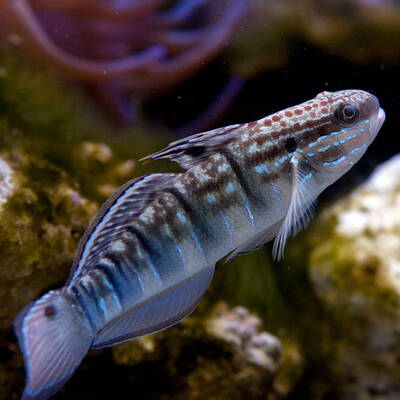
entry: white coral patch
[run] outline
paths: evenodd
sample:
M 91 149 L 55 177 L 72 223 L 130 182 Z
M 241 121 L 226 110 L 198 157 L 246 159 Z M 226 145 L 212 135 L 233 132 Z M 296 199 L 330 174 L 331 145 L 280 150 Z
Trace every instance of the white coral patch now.
M 13 180 L 13 172 L 11 168 L 9 166 L 4 160 L 0 158 L 0 205 L 4 204 L 7 200 L 12 194 L 15 186 Z
M 397 155 L 385 163 L 378 167 L 371 177 L 357 190 L 350 197 L 350 202 L 349 207 L 338 214 L 338 224 L 335 230 L 340 234 L 348 236 L 353 236 L 364 233 L 381 233 L 387 231 L 396 231 L 400 226 L 400 155 Z

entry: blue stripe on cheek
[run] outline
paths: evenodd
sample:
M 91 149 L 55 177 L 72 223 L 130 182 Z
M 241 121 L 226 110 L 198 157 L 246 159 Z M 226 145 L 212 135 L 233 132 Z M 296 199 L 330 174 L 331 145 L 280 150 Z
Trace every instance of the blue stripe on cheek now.
M 317 151 L 321 153 L 326 151 L 329 150 L 330 146 L 331 148 L 330 144 L 328 145 L 327 145 L 323 147 L 318 149 Z
M 351 140 L 357 137 L 358 135 L 356 134 L 354 134 L 346 138 L 339 141 L 340 145 L 341 144 L 347 143 L 346 142 Z
M 345 160 L 346 160 L 347 156 L 344 155 L 342 156 L 336 160 L 335 160 L 331 162 L 325 162 L 321 165 L 324 167 L 327 167 L 337 165 L 341 163 Z
M 319 137 L 317 140 L 308 144 L 308 147 L 312 148 L 313 147 L 314 147 L 319 143 L 324 140 L 325 140 L 330 137 L 338 135 L 350 129 L 351 128 L 345 128 L 339 131 L 331 132 L 330 134 Z
M 353 154 L 365 148 L 366 146 L 367 148 L 367 143 L 364 144 L 358 147 L 353 148 L 350 152 L 350 154 Z
M 319 143 L 324 140 L 325 140 L 330 137 L 335 136 L 353 129 L 357 128 L 358 126 L 367 124 L 371 121 L 367 120 L 363 120 L 358 124 L 354 126 L 341 129 L 342 130 L 331 132 L 330 134 L 319 137 L 316 141 L 309 143 L 308 146 L 310 148 L 314 147 Z M 350 140 L 357 136 L 357 134 L 353 135 L 352 135 L 345 139 L 343 139 L 338 142 L 343 143 L 346 142 L 344 141 Z M 361 128 L 358 130 L 362 133 L 366 132 L 364 128 Z M 334 145 L 337 146 L 336 142 Z M 321 147 L 321 153 L 323 150 L 322 149 Z

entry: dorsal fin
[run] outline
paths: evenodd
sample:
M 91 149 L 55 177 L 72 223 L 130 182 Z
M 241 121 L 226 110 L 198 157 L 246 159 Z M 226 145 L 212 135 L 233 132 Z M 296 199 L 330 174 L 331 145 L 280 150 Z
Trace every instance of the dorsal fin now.
M 244 124 L 238 124 L 219 128 L 213 130 L 196 134 L 171 143 L 165 148 L 140 160 L 157 159 L 166 158 L 178 162 L 183 169 L 188 169 L 209 157 L 208 156 L 222 148 L 232 141 L 236 139 L 243 131 Z
M 141 213 L 146 206 L 154 199 L 156 193 L 168 186 L 176 179 L 177 174 L 151 174 L 129 181 L 118 189 L 100 208 L 90 223 L 79 243 L 77 252 L 73 262 L 70 277 L 70 281 L 83 274 L 93 267 L 96 260 L 101 252 L 108 247 L 109 243 L 120 234 L 122 233 L 127 225 L 131 224 L 134 217 Z

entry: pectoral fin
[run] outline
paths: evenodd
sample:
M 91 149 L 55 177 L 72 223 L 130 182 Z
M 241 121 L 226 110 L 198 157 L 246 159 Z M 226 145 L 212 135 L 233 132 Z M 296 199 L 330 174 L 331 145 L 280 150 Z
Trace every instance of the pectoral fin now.
M 286 216 L 283 220 L 276 236 L 273 247 L 273 256 L 276 261 L 282 258 L 284 253 L 284 249 L 287 239 L 295 235 L 308 224 L 311 218 L 312 212 L 312 205 L 314 198 L 310 189 L 309 184 L 312 177 L 312 172 L 306 163 L 300 163 L 295 154 L 290 160 L 291 178 L 292 186 L 290 202 Z

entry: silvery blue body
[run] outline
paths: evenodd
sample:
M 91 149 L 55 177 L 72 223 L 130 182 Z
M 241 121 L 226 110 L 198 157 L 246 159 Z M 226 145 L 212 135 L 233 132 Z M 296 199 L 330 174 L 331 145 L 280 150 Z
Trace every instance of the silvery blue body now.
M 215 263 L 223 257 L 248 252 L 275 237 L 274 254 L 277 259 L 282 256 L 286 239 L 294 234 L 308 221 L 310 207 L 319 194 L 355 164 L 375 137 L 384 120 L 384 113 L 375 97 L 365 92 L 356 90 L 331 93 L 325 92 L 310 101 L 249 124 L 235 125 L 196 135 L 174 143 L 149 158 L 169 158 L 179 162 L 186 171 L 178 174 L 151 174 L 129 182 L 118 190 L 103 206 L 92 222 L 81 241 L 68 282 L 63 288 L 50 292 L 25 308 L 16 319 L 15 327 L 24 356 L 28 378 L 23 400 L 36 400 L 49 398 L 68 380 L 89 349 L 108 346 L 164 329 L 178 322 L 195 308 L 212 279 Z

